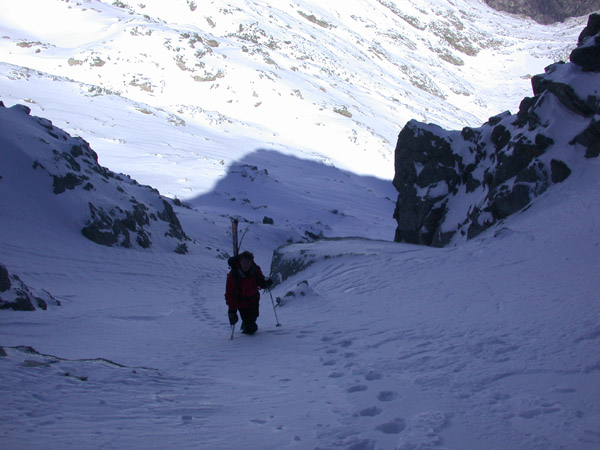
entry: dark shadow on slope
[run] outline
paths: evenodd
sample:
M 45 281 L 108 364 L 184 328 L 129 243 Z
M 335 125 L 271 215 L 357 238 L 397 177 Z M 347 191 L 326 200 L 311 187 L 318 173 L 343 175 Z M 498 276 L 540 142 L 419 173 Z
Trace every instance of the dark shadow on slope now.
M 392 217 L 394 209 L 396 192 L 390 180 L 384 180 L 369 176 L 362 176 L 312 160 L 306 160 L 269 149 L 259 149 L 232 163 L 226 176 L 219 181 L 212 192 L 198 197 L 188 202 L 193 208 L 226 216 L 239 216 L 242 221 L 296 229 L 302 234 L 311 237 L 328 237 L 357 236 L 366 238 L 392 240 L 394 236 L 395 223 Z

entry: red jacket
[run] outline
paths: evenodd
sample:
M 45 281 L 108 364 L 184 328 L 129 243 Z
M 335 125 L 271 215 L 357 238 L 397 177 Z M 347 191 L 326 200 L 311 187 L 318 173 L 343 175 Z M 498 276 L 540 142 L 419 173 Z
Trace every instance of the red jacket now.
M 260 298 L 259 288 L 266 288 L 265 278 L 259 266 L 253 263 L 247 273 L 244 273 L 239 265 L 228 273 L 227 277 L 225 297 L 228 306 L 230 310 L 253 308 L 257 308 Z

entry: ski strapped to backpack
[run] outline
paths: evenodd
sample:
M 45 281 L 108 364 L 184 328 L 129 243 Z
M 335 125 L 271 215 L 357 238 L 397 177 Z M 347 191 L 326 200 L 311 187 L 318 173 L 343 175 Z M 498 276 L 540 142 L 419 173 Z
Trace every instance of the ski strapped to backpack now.
M 238 239 L 238 230 L 239 220 L 236 218 L 231 218 L 231 222 L 232 230 L 231 228 L 232 238 L 233 256 L 228 259 L 228 264 L 230 268 L 234 278 L 235 282 L 235 293 L 237 298 L 241 298 L 240 285 L 241 281 L 239 271 L 238 273 L 238 268 L 240 256 L 239 251 L 245 235 L 248 230 L 246 229 L 242 235 L 241 240 Z M 235 329 L 235 325 L 231 325 L 231 330 L 232 328 L 230 339 L 233 339 Z
M 238 237 L 238 220 L 234 218 L 231 219 L 232 230 L 232 234 L 233 252 L 234 256 L 228 259 L 228 264 L 234 271 L 233 266 L 236 262 L 237 264 L 237 259 L 239 250 Z M 230 340 L 232 340 L 234 336 L 235 324 L 231 324 L 231 333 Z M 236 281 L 236 291 L 240 290 Z
M 249 228 L 246 228 L 242 234 L 241 239 L 238 239 L 238 230 L 239 220 L 236 218 L 231 218 L 232 230 L 233 252 L 234 256 L 238 256 L 243 240 Z
M 235 258 L 236 257 L 237 257 L 239 252 L 238 233 L 238 221 L 235 217 L 231 219 L 232 227 L 233 252 Z

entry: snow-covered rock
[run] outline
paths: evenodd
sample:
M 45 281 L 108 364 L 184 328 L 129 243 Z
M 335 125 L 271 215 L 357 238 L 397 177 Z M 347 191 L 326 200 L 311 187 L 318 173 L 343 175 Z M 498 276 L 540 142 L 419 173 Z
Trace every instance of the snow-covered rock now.
M 589 17 L 588 25 L 581 33 L 578 40 L 578 47 L 571 52 L 570 61 L 580 66 L 583 70 L 587 71 L 600 72 L 600 14 L 594 14 Z
M 600 36 L 599 15 L 592 15 L 572 55 L 570 63 L 556 63 L 546 68 L 545 74 L 533 76 L 532 83 L 534 97 L 522 100 L 518 114 L 505 112 L 489 119 L 487 123 L 478 128 L 465 127 L 460 131 L 447 131 L 435 125 L 411 121 L 400 132 L 396 148 L 394 184 L 399 193 L 394 216 L 398 222 L 395 241 L 440 246 L 446 245 L 458 236 L 475 237 L 490 226 L 523 209 L 554 184 L 564 181 L 572 173 L 567 161 L 597 157 L 600 151 L 598 137 L 600 128 L 596 119 L 600 103 L 600 76 L 597 71 Z
M 9 309 L 21 311 L 32 311 L 37 308 L 45 310 L 48 308 L 48 304 L 53 305 L 60 305 L 60 302 L 53 297 L 50 293 L 44 290 L 38 291 L 33 289 L 28 286 L 15 274 L 10 274 L 8 270 L 4 265 L 0 263 L 0 309 Z
M 8 108 L 0 103 L 0 190 L 6 210 L 2 212 L 8 216 L 17 213 L 9 208 L 16 205 L 40 217 L 48 215 L 49 220 L 59 222 L 78 231 L 84 236 L 97 244 L 130 248 L 148 248 L 160 242 L 160 246 L 182 253 L 186 252 L 188 238 L 183 230 L 171 204 L 154 189 L 148 186 L 141 186 L 127 175 L 117 174 L 99 164 L 97 155 L 84 139 L 72 136 L 55 126 L 47 119 L 31 116 L 28 106 L 18 105 Z

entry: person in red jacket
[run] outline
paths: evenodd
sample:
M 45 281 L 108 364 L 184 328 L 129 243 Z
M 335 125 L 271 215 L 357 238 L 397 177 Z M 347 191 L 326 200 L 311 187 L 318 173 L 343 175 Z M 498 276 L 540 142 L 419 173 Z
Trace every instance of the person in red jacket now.
M 253 253 L 246 251 L 236 257 L 230 258 L 229 262 L 232 269 L 227 276 L 225 298 L 228 309 L 228 316 L 230 324 L 234 326 L 238 321 L 237 311 L 239 311 L 242 322 L 242 333 L 253 335 L 258 328 L 256 321 L 259 315 L 259 305 L 260 297 L 259 288 L 265 289 L 272 285 L 272 280 L 265 278 L 259 266 L 255 264 Z

